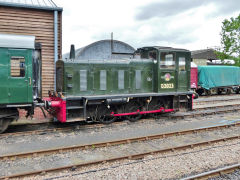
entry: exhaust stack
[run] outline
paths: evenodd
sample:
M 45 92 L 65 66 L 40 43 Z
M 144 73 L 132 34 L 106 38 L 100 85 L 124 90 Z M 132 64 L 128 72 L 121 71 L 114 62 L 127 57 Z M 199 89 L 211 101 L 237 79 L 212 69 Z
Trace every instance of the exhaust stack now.
M 72 59 L 75 59 L 75 47 L 72 43 L 70 50 L 70 57 L 68 58 Z

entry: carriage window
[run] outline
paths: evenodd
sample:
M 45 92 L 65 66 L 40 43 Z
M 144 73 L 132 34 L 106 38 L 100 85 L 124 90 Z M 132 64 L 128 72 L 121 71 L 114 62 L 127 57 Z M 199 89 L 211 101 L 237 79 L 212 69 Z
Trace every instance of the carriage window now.
M 161 53 L 160 66 L 160 68 L 170 69 L 174 69 L 175 67 L 175 61 L 174 54 L 172 53 Z
M 186 64 L 185 57 L 179 57 L 179 71 L 185 71 L 185 66 Z
M 25 58 L 23 57 L 16 57 L 12 56 L 11 59 L 11 77 L 25 77 Z

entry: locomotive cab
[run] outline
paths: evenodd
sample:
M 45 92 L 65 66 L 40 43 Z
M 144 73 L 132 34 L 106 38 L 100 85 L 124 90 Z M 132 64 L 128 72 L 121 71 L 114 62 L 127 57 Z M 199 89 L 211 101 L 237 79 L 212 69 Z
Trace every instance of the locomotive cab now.
M 167 92 L 185 92 L 190 90 L 190 60 L 191 56 L 190 51 L 183 49 L 177 49 L 169 47 L 143 47 L 145 48 L 140 48 L 136 51 L 141 54 L 141 58 L 152 59 L 154 63 L 153 72 L 159 75 L 154 78 L 155 83 L 153 91 L 156 92 L 160 93 Z
M 191 99 L 192 94 L 190 86 L 190 75 L 191 65 L 190 67 L 191 59 L 191 55 L 190 51 L 183 49 L 179 49 L 168 47 L 162 47 L 156 46 L 154 47 L 147 47 L 139 48 L 137 51 L 138 54 L 141 54 L 141 58 L 145 58 L 153 60 L 153 74 L 157 74 L 157 76 L 153 76 L 153 92 L 164 94 L 165 96 L 169 95 L 169 96 L 173 101 L 173 108 L 176 110 L 183 109 L 187 109 L 192 110 Z

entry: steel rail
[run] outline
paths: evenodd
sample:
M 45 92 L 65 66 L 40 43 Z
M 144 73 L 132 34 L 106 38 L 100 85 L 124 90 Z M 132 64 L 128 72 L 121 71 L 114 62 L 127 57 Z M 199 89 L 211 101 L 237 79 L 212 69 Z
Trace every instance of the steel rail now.
M 229 102 L 227 103 L 232 102 L 240 102 L 240 98 L 238 99 L 230 99 L 224 100 L 226 99 L 218 100 L 204 101 L 196 101 L 198 102 L 194 101 L 193 100 L 193 104 L 196 105 L 201 105 L 212 104 L 217 105 L 223 102 Z
M 190 144 L 179 146 L 168 148 L 158 150 L 150 151 L 142 153 L 137 153 L 129 155 L 125 155 L 117 157 L 100 160 L 83 163 L 79 163 L 65 166 L 47 169 L 34 171 L 16 174 L 4 176 L 0 177 L 0 179 L 20 178 L 21 177 L 27 176 L 40 174 L 44 174 L 48 172 L 52 172 L 69 169 L 73 168 L 74 169 L 85 166 L 93 165 L 103 163 L 117 161 L 127 159 L 135 160 L 137 159 L 141 159 L 148 155 L 153 155 L 153 154 L 170 152 L 178 150 L 183 150 L 196 147 L 199 146 L 209 145 L 215 143 L 231 140 L 238 139 L 240 138 L 239 134 L 238 136 L 234 136 L 230 137 L 217 139 L 208 141 L 204 141 L 197 143 Z
M 230 99 L 207 99 L 209 98 L 204 99 L 206 98 L 202 99 L 200 98 L 199 100 L 195 100 L 194 103 L 195 104 L 202 104 L 215 102 L 220 103 L 218 102 L 223 102 L 228 101 L 226 102 L 231 101 L 240 101 L 240 100 L 239 96 L 236 96 Z
M 18 157 L 25 157 L 34 156 L 42 154 L 60 153 L 71 150 L 71 151 L 76 150 L 87 149 L 93 147 L 97 148 L 102 147 L 117 145 L 130 143 L 149 140 L 160 139 L 174 136 L 178 135 L 183 135 L 195 133 L 205 131 L 210 131 L 239 126 L 240 126 L 240 122 L 238 123 L 234 123 L 226 125 L 223 125 L 208 127 L 191 129 L 182 131 L 178 131 L 160 134 L 158 134 L 146 136 L 132 138 L 122 139 L 110 141 L 96 143 L 90 144 L 76 145 L 65 147 L 54 148 L 50 149 L 46 149 L 37 151 L 27 152 L 12 154 L 8 154 L 0 156 L 0 160 L 14 159 Z
M 209 99 L 219 97 L 233 97 L 231 96 L 235 97 L 233 96 L 239 96 L 239 94 L 233 94 L 235 93 L 231 94 L 227 94 L 229 95 L 225 94 L 223 94 L 217 95 L 219 94 L 214 94 L 210 96 L 202 95 L 204 96 L 198 96 L 202 99 Z
M 81 125 L 74 125 L 69 127 L 51 128 L 39 130 L 30 130 L 18 132 L 6 133 L 0 134 L 0 138 L 3 137 L 13 136 L 30 135 L 39 134 L 49 132 L 54 132 L 59 131 L 63 132 L 73 130 L 78 130 L 83 128 L 86 129 L 90 129 L 99 128 L 108 127 L 109 125 L 102 124 L 85 124 Z M 109 124 L 111 125 L 117 125 L 119 124 L 123 125 L 128 123 L 126 122 L 114 122 L 113 124 Z M 145 119 L 141 119 L 140 121 L 147 120 Z M 41 122 L 40 125 L 42 124 Z
M 170 116 L 167 117 L 172 118 L 182 118 L 182 119 L 186 117 L 190 118 L 197 117 L 204 115 L 205 116 L 209 115 L 210 117 L 210 115 L 219 114 L 225 113 L 236 112 L 240 110 L 240 105 L 239 105 L 236 107 L 232 106 L 234 107 L 230 109 L 219 110 L 218 111 L 216 107 L 216 111 L 214 111 L 198 112 L 198 110 L 204 110 L 203 108 L 201 109 L 193 109 L 193 111 L 192 111 L 188 114 L 174 114 L 174 115 L 170 117 Z M 213 110 L 215 108 L 205 108 L 205 110 L 209 110 L 209 109 Z M 194 113 L 191 113 L 192 112 Z
M 240 169 L 240 163 L 237 164 L 226 166 L 225 167 L 214 170 L 213 170 L 206 172 L 205 172 L 195 175 L 180 179 L 183 180 L 193 180 L 202 179 L 206 179 L 214 177 L 221 176 L 221 175 L 230 173 L 238 169 Z
M 234 104 L 224 105 L 225 104 L 221 105 L 214 106 L 200 107 L 194 108 L 194 107 L 193 105 L 194 110 L 207 110 L 205 109 L 209 110 L 207 109 L 213 109 L 225 107 L 226 108 L 231 107 L 240 106 L 240 103 L 236 103 L 238 104 Z
M 210 115 L 218 113 L 220 114 L 221 113 L 226 113 L 230 112 L 239 111 L 240 109 L 240 104 L 235 105 L 225 106 L 224 105 L 220 107 L 221 106 L 217 107 L 211 107 L 197 108 L 193 109 L 192 113 L 193 112 L 196 114 L 186 114 L 183 116 L 189 117 L 193 117 L 200 116 L 204 114 L 205 115 Z M 212 109 L 216 109 L 216 111 L 208 112 L 208 111 L 206 112 L 202 112 L 198 113 L 198 110 L 214 110 Z M 217 110 L 218 108 L 222 108 L 225 107 L 232 107 L 234 108 L 230 109 Z

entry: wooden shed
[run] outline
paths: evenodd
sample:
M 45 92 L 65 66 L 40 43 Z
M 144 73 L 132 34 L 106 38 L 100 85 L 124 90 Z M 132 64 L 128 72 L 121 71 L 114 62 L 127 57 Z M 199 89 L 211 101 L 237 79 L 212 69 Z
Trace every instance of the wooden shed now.
M 0 0 L 0 33 L 13 34 L 28 35 L 32 35 L 36 37 L 36 42 L 41 43 L 42 69 L 42 90 L 43 96 L 47 96 L 48 90 L 54 90 L 54 74 L 55 61 L 61 57 L 62 51 L 62 8 L 57 7 L 57 5 L 51 0 L 39 0 L 35 1 L 31 0 Z

